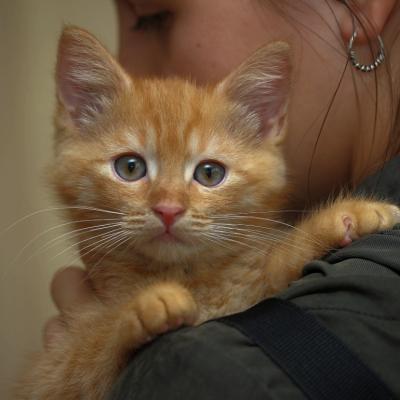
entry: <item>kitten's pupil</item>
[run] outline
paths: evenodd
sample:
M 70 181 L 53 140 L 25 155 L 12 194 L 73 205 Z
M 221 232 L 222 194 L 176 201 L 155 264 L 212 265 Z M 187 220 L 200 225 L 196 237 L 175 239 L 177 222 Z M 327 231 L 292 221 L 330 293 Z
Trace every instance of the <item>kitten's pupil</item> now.
M 213 175 L 213 169 L 210 165 L 206 165 L 204 168 L 204 171 L 208 179 L 211 179 Z
M 131 173 L 132 173 L 136 167 L 136 161 L 134 160 L 129 160 L 128 163 L 127 168 L 130 174 Z

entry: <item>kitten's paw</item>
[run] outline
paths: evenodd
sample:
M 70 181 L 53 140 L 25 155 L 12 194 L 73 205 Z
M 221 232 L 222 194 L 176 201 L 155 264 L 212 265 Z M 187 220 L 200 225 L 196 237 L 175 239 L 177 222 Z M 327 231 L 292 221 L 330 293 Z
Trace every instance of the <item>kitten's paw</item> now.
M 343 247 L 349 244 L 354 240 L 366 235 L 372 233 L 392 228 L 395 224 L 400 222 L 400 209 L 396 206 L 382 202 L 362 200 L 349 200 L 337 203 L 334 207 L 335 213 L 335 229 L 338 240 L 338 245 Z
M 198 311 L 197 306 L 192 296 L 188 290 L 179 284 L 171 283 L 159 283 L 159 284 L 148 287 L 139 294 L 136 300 L 136 309 L 137 315 L 146 333 L 148 340 L 158 335 L 178 328 L 184 325 L 194 325 L 198 316 Z

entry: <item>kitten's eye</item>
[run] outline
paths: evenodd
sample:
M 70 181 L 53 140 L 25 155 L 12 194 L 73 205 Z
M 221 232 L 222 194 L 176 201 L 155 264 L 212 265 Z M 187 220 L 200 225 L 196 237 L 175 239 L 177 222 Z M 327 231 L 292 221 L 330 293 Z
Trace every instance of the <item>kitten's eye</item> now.
M 211 187 L 216 186 L 222 182 L 224 178 L 226 173 L 225 168 L 221 164 L 210 161 L 206 161 L 208 162 L 203 162 L 198 165 L 195 170 L 194 175 L 194 179 L 204 186 Z
M 130 181 L 131 182 L 136 181 L 142 178 L 146 175 L 147 171 L 146 163 L 140 156 L 134 155 L 126 155 L 119 158 L 114 161 L 114 168 L 119 177 L 126 181 Z

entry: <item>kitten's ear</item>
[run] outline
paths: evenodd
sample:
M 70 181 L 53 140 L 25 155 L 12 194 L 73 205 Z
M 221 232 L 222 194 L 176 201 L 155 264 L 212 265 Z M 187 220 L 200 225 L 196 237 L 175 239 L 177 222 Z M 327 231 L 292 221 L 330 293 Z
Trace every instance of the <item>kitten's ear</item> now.
M 255 128 L 257 139 L 272 138 L 278 142 L 283 138 L 286 128 L 286 119 L 291 82 L 291 58 L 289 44 L 282 42 L 276 42 L 264 47 L 260 48 L 218 85 L 218 90 L 222 91 L 232 101 L 240 106 L 240 114 L 256 124 Z
M 63 32 L 59 41 L 57 65 L 56 70 L 56 83 L 58 99 L 75 127 L 81 128 L 94 123 L 100 114 L 106 111 L 114 98 L 131 85 L 130 79 L 106 49 L 100 43 L 97 39 L 87 32 L 79 28 L 73 27 L 66 27 Z

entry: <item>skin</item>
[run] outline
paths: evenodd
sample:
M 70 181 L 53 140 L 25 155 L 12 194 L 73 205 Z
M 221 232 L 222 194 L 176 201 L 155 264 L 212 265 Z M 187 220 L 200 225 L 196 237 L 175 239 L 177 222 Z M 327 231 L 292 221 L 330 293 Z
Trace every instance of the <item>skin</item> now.
M 398 153 L 391 140 L 400 127 L 395 121 L 400 98 L 400 91 L 390 90 L 398 87 L 400 76 L 400 35 L 400 3 L 395 0 L 357 0 L 358 7 L 351 12 L 343 1 L 333 0 L 277 1 L 275 7 L 267 0 L 116 0 L 120 31 L 119 61 L 132 76 L 178 76 L 192 79 L 200 84 L 217 83 L 257 48 L 273 40 L 282 40 L 291 44 L 293 51 L 294 78 L 290 108 L 289 132 L 285 140 L 286 156 L 293 183 L 293 208 L 309 207 L 343 186 L 357 184 L 365 177 L 381 167 L 384 160 Z M 52 282 L 52 297 L 61 314 L 70 308 L 95 300 L 85 273 L 77 267 L 68 267 L 57 273 Z M 364 30 L 356 23 L 358 35 L 355 48 L 361 61 L 369 64 L 374 59 L 369 50 L 371 42 L 376 55 L 377 34 L 381 34 L 390 57 L 375 73 L 363 74 L 347 64 L 347 44 L 353 31 L 353 15 L 363 22 Z M 55 317 L 46 324 L 44 331 L 45 346 L 58 338 L 65 329 L 59 317 Z M 158 28 L 152 23 L 145 29 L 132 29 L 143 27 L 143 16 L 156 14 L 167 10 L 172 14 Z M 321 129 L 334 94 L 335 98 L 322 130 Z M 375 83 L 379 82 L 379 93 L 375 93 Z

